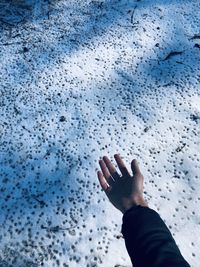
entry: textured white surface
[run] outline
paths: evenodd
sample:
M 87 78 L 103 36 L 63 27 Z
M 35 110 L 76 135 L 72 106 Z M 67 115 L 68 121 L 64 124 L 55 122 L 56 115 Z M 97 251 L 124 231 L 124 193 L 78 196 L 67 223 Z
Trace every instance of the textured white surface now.
M 111 0 L 93 1 L 27 1 L 29 8 L 20 1 L 14 6 L 10 16 L 1 10 L 0 61 L 0 139 L 1 205 L 0 224 L 0 266 L 85 266 L 89 267 L 100 266 L 112 267 L 117 266 L 131 266 L 130 260 L 126 251 L 123 238 L 119 238 L 121 227 L 121 214 L 111 206 L 105 197 L 98 184 L 95 171 L 100 156 L 107 155 L 111 156 L 118 151 L 123 156 L 128 164 L 134 157 L 138 159 L 145 178 L 145 195 L 150 207 L 158 211 L 169 227 L 184 256 L 193 267 L 198 267 L 199 262 L 200 232 L 200 163 L 199 158 L 200 130 L 200 41 L 200 1 L 168 1 L 164 0 L 146 1 Z M 6 1 L 1 1 L 1 6 L 5 6 Z M 172 52 L 183 52 L 176 55 Z

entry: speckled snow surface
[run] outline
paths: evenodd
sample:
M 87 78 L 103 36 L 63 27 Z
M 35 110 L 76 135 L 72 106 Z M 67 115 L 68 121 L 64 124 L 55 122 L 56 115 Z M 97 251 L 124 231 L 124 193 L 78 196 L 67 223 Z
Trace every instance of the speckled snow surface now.
M 113 267 L 120 266 L 132 266 L 120 234 L 122 215 L 108 202 L 98 183 L 95 170 L 98 166 L 99 157 L 105 155 L 112 157 L 114 153 L 119 152 L 128 164 L 133 158 L 137 158 L 145 178 L 145 196 L 151 207 L 157 210 L 170 228 L 184 256 L 193 267 L 199 267 L 200 227 L 200 156 L 199 152 L 200 134 L 200 1 L 169 0 L 141 1 L 116 0 L 88 1 L 73 0 L 47 1 L 28 1 L 23 4 L 23 0 L 9 1 L 1 0 L 0 25 L 1 29 L 0 42 L 0 169 L 1 175 L 0 194 L 0 267 L 17 266 L 21 267 L 34 266 L 92 267 L 97 266 Z

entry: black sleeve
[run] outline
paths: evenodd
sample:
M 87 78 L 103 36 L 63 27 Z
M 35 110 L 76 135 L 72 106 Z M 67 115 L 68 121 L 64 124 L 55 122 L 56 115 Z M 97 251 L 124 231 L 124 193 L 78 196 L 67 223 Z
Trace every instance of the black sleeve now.
M 121 231 L 125 240 L 126 247 L 131 260 L 134 267 L 190 267 L 181 254 L 170 232 L 164 222 L 161 218 L 157 212 L 152 209 L 138 205 L 133 207 L 126 211 L 123 217 L 122 229 Z

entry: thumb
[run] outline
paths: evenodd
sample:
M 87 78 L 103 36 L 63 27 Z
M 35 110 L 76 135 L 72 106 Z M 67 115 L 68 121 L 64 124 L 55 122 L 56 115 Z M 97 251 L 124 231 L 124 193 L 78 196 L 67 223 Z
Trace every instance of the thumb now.
M 133 160 L 132 160 L 131 164 L 131 168 L 134 176 L 135 173 L 136 174 L 140 174 L 141 173 L 139 167 L 138 163 L 136 159 L 135 159 Z

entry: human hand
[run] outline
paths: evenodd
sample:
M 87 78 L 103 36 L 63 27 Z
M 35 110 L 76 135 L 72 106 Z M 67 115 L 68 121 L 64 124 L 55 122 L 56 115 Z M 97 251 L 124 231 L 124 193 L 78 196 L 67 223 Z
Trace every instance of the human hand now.
M 115 154 L 114 157 L 120 170 L 122 175 L 120 176 L 116 169 L 111 162 L 108 157 L 104 156 L 102 160 L 99 160 L 99 164 L 101 168 L 101 171 L 98 171 L 97 174 L 100 184 L 105 193 L 112 204 L 123 213 L 130 208 L 135 205 L 139 205 L 148 207 L 148 205 L 144 199 L 143 194 L 143 184 L 144 178 L 140 171 L 137 161 L 134 159 L 131 163 L 131 168 L 134 176 L 131 176 L 126 167 L 122 159 L 119 154 Z

